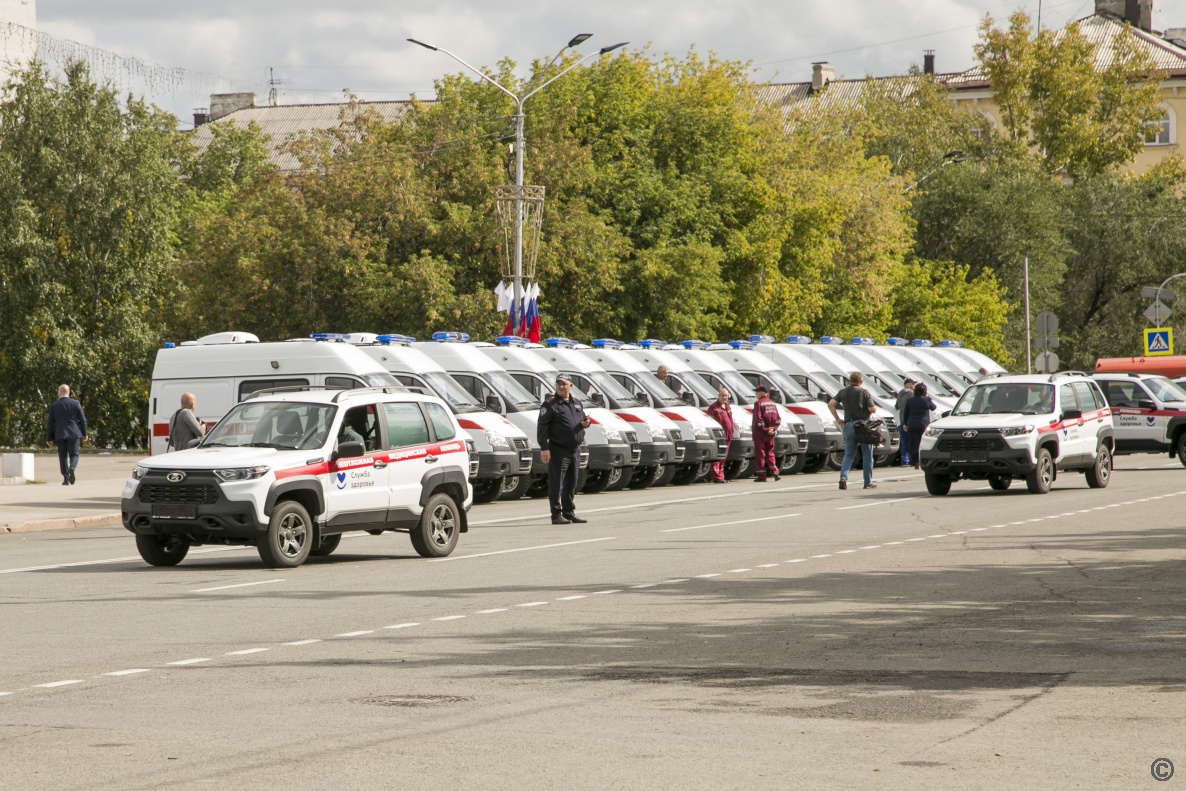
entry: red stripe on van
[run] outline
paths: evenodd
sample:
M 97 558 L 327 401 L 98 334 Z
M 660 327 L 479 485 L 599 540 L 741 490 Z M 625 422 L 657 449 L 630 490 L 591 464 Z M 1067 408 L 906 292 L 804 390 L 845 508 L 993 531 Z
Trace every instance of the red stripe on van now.
M 687 419 L 681 415 L 677 413 L 669 412 L 661 412 L 662 415 L 674 421 L 687 422 Z
M 807 408 L 798 406 L 786 406 L 785 408 L 794 414 L 803 415 L 816 415 L 813 411 Z
M 619 417 L 628 422 L 635 423 L 644 423 L 645 421 L 641 418 L 635 415 L 628 413 L 619 413 Z
M 480 430 L 483 428 L 479 424 L 474 421 L 468 419 L 460 418 L 459 417 L 458 421 L 461 427 L 467 429 L 475 429 Z
M 169 434 L 169 423 L 158 423 L 153 425 L 153 437 L 167 437 Z

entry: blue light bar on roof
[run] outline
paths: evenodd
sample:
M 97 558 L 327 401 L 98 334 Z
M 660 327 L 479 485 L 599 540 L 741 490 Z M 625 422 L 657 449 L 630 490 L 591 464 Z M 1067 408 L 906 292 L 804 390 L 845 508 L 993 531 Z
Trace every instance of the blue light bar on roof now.
M 333 333 L 314 333 L 309 336 L 314 340 L 325 341 L 348 342 L 351 338 L 351 334 Z
M 500 336 L 495 339 L 495 344 L 506 346 L 526 346 L 528 341 L 525 338 L 517 336 Z
M 376 337 L 378 343 L 387 345 L 394 344 L 409 344 L 415 342 L 416 339 L 414 337 L 397 334 L 383 334 Z
M 835 336 L 822 336 L 819 340 L 819 344 L 838 345 L 843 345 L 843 339 L 839 337 Z
M 757 343 L 749 340 L 735 340 L 728 343 L 728 345 L 734 349 L 753 349 Z M 758 337 L 769 337 L 767 336 L 755 336 Z
M 176 344 L 172 342 L 168 342 L 164 343 L 164 348 L 176 348 Z
M 660 348 L 667 344 L 664 341 L 655 339 L 645 339 L 637 341 L 635 345 L 643 349 Z
M 679 345 L 686 349 L 706 349 L 710 344 L 700 340 L 684 340 Z
M 545 340 L 544 342 L 548 347 L 555 348 L 573 348 L 577 345 L 576 341 L 570 339 L 559 337 L 553 337 Z
M 867 346 L 875 345 L 874 339 L 867 337 L 854 337 L 850 339 L 850 345 Z
M 432 340 L 440 342 L 469 342 L 470 336 L 466 333 L 462 333 L 449 331 L 447 332 L 435 332 L 432 336 Z
M 962 342 L 954 340 L 941 340 L 938 345 L 943 348 L 962 348 L 963 346 Z
M 931 347 L 934 345 L 932 341 L 924 339 L 916 339 L 910 344 L 914 347 Z
M 615 339 L 603 338 L 603 339 L 594 339 L 591 344 L 593 348 L 602 349 L 614 349 L 619 348 L 624 345 L 621 341 Z
M 891 337 L 886 339 L 886 344 L 890 346 L 908 346 L 910 342 L 906 339 L 898 337 Z
M 760 343 L 769 343 L 771 344 L 775 342 L 775 338 L 773 336 L 757 334 L 747 336 L 747 340 L 751 343 L 755 344 Z
M 811 336 L 801 335 L 790 335 L 785 338 L 785 342 L 789 344 L 794 344 L 805 345 L 813 343 Z

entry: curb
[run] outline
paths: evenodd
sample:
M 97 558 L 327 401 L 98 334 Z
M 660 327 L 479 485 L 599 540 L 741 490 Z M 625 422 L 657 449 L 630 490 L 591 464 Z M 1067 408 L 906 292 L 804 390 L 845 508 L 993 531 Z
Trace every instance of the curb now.
M 25 533 L 103 527 L 122 526 L 121 512 L 115 512 L 74 518 L 64 518 L 11 523 L 0 527 L 0 533 Z

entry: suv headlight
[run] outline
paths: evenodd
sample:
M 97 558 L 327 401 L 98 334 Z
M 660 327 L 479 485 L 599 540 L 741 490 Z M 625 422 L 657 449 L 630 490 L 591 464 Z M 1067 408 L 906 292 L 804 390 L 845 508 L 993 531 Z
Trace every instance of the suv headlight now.
M 936 437 L 940 436 L 943 432 L 942 428 L 932 426 L 928 426 L 924 433 L 927 436 L 932 437 Z
M 509 447 L 509 443 L 505 436 L 495 431 L 487 430 L 485 434 L 486 441 L 493 447 Z
M 1032 433 L 1037 427 L 1031 423 L 1023 426 L 1006 427 L 1001 429 L 1002 436 L 1018 436 Z
M 605 439 L 609 442 L 613 442 L 618 443 L 623 441 L 623 435 L 617 430 L 604 425 L 602 425 L 602 428 Z
M 148 468 L 144 467 L 140 465 L 136 465 L 133 469 L 132 474 L 132 478 L 136 480 L 141 480 L 148 471 Z
M 271 471 L 269 466 L 255 466 L 253 467 L 237 468 L 217 469 L 213 471 L 215 476 L 224 482 L 245 481 L 259 478 Z
M 700 424 L 693 424 L 692 428 L 695 438 L 708 438 L 712 435 L 708 426 Z

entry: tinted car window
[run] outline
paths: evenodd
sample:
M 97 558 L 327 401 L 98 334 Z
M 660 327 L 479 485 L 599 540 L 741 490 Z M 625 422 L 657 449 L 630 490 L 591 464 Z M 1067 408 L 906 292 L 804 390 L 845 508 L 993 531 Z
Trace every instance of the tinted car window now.
M 1092 387 L 1086 382 L 1076 382 L 1073 386 L 1083 411 L 1088 412 L 1096 409 L 1095 398 Z
M 249 380 L 241 382 L 239 386 L 239 401 L 244 400 L 248 396 L 255 392 L 278 388 L 292 388 L 306 386 L 310 385 L 308 379 L 271 379 L 269 380 Z
M 1068 384 L 1064 384 L 1059 387 L 1059 393 L 1060 409 L 1064 412 L 1070 409 L 1080 409 L 1072 387 Z
M 365 387 L 361 381 L 349 377 L 331 376 L 327 376 L 325 380 L 325 384 L 327 388 L 338 389 L 355 389 Z
M 429 440 L 428 429 L 418 403 L 384 403 L 383 407 L 388 429 L 389 447 L 396 448 L 414 445 L 427 444 Z
M 453 424 L 445 410 L 439 404 L 427 403 L 424 406 L 429 415 L 437 441 L 443 441 L 451 439 L 457 434 Z

